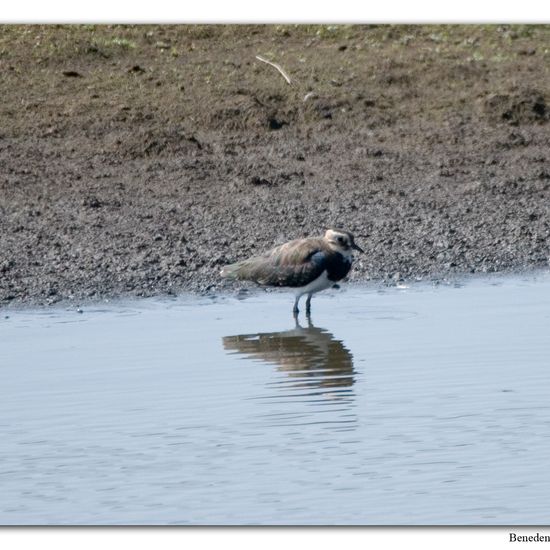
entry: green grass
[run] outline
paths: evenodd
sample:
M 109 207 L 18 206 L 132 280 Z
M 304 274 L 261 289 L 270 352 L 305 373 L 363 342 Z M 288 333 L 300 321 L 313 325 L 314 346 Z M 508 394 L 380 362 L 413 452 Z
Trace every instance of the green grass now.
M 18 49 L 31 50 L 36 57 L 71 57 L 84 54 L 94 46 L 103 48 L 108 55 L 121 55 L 130 50 L 146 50 L 152 48 L 156 42 L 168 42 L 170 51 L 178 52 L 190 49 L 198 43 L 206 43 L 211 39 L 224 39 L 229 43 L 251 36 L 259 35 L 276 43 L 288 40 L 303 41 L 306 47 L 311 43 L 329 44 L 354 40 L 360 45 L 378 48 L 382 46 L 396 44 L 403 47 L 419 42 L 444 47 L 493 49 L 498 46 L 504 47 L 527 40 L 548 41 L 550 37 L 550 25 L 329 25 L 187 25 L 183 26 L 129 25 L 0 25 L 0 54 L 4 57 L 10 57 Z

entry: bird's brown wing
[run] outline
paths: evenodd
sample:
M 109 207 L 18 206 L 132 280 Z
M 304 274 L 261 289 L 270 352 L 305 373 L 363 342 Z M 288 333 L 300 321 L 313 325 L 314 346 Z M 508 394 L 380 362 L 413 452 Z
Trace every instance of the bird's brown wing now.
M 299 287 L 307 284 L 321 275 L 326 268 L 328 250 L 322 239 L 312 238 L 291 241 L 275 248 L 260 256 L 251 258 L 225 267 L 222 271 L 223 276 L 244 280 L 252 280 L 262 285 Z

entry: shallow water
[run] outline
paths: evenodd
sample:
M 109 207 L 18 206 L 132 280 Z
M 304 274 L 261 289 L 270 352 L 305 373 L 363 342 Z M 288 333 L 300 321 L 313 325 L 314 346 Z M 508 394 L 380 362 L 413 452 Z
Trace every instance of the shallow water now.
M 409 288 L 347 287 L 315 296 L 311 325 L 301 313 L 299 328 L 291 316 L 292 296 L 286 293 L 256 293 L 245 299 L 227 297 L 117 302 L 76 310 L 56 309 L 0 312 L 0 524 L 549 524 L 550 467 L 550 276 L 545 273 L 527 277 L 474 279 L 454 286 L 413 285 Z

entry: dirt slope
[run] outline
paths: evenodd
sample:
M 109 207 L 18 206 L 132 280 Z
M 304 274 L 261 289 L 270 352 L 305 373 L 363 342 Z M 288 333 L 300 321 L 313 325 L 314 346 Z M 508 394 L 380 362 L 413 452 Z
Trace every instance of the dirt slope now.
M 220 266 L 295 237 L 320 234 L 328 226 L 351 229 L 367 253 L 356 261 L 351 280 L 394 280 L 413 278 L 439 278 L 458 273 L 532 269 L 548 265 L 550 234 L 550 151 L 549 146 L 550 26 L 100 26 L 1 26 L 0 36 L 0 304 L 50 303 L 113 296 L 175 293 L 185 290 L 205 292 L 232 287 L 218 278 Z M 290 86 L 275 68 L 256 60 L 256 54 L 280 64 L 292 79 Z

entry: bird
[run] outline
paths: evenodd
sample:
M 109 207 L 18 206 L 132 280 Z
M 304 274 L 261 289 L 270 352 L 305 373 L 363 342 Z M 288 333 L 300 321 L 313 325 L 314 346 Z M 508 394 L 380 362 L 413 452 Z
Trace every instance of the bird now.
M 307 295 L 306 304 L 306 314 L 311 312 L 311 299 L 313 294 L 326 289 L 334 285 L 349 273 L 353 259 L 353 250 L 364 252 L 355 242 L 353 234 L 343 229 L 327 229 L 323 237 L 312 237 L 293 240 L 275 247 L 261 255 L 249 258 L 223 267 L 220 274 L 224 278 L 253 281 L 263 286 L 291 287 L 297 289 L 293 310 L 294 315 L 299 314 L 299 301 L 302 296 Z

